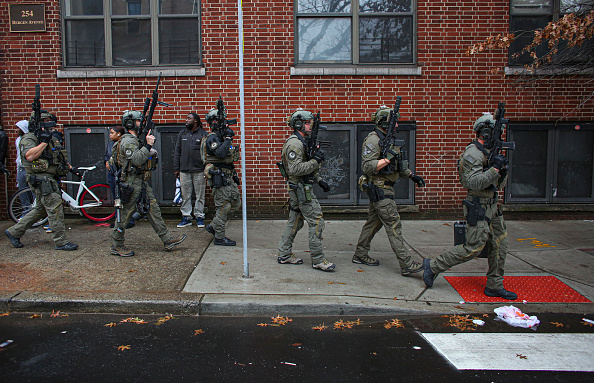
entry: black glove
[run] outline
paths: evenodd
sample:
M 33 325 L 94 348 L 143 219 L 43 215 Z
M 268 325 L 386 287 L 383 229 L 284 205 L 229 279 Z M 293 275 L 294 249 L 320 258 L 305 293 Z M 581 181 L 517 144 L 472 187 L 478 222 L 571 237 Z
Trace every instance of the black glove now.
M 4 173 L 8 175 L 10 175 L 10 173 L 6 168 L 4 164 L 0 162 L 0 173 Z
M 69 171 L 76 176 L 80 178 L 82 178 L 83 175 L 78 168 L 74 167 L 72 167 Z
M 224 131 L 223 136 L 232 138 L 235 134 L 233 130 L 231 128 L 227 127 Z
M 500 176 L 499 180 L 502 181 L 503 181 L 503 179 L 507 176 L 508 170 L 507 168 L 503 168 L 505 169 L 501 169 L 499 173 L 500 173 Z
M 413 173 L 410 178 L 415 183 L 420 187 L 424 187 L 426 184 L 423 178 Z
M 319 182 L 318 180 L 318 185 L 322 188 L 325 193 L 328 193 L 330 191 L 330 187 L 325 181 L 321 180 Z
M 38 134 L 38 139 L 43 143 L 49 143 L 51 140 L 52 136 L 50 132 L 46 130 L 41 130 Z
M 493 157 L 492 165 L 493 167 L 499 170 L 506 169 L 508 165 L 508 159 L 505 157 L 501 155 L 497 155 Z
M 313 154 L 312 158 L 318 162 L 319 164 L 323 162 L 325 158 L 325 156 L 324 152 L 320 149 L 319 149 Z

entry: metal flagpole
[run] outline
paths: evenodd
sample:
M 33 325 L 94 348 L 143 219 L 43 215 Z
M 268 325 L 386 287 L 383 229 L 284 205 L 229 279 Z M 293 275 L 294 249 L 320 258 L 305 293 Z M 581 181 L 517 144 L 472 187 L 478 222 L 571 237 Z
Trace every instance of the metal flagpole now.
M 243 150 L 241 157 L 241 172 L 242 194 L 242 213 L 243 235 L 243 246 L 244 268 L 243 278 L 249 278 L 249 265 L 247 255 L 247 218 L 246 195 L 246 170 L 245 155 L 246 151 L 245 140 L 245 111 L 244 88 L 244 68 L 243 64 L 244 56 L 243 14 L 242 13 L 242 0 L 238 0 L 238 21 L 239 43 L 239 70 L 240 92 L 240 112 L 241 134 L 241 146 Z

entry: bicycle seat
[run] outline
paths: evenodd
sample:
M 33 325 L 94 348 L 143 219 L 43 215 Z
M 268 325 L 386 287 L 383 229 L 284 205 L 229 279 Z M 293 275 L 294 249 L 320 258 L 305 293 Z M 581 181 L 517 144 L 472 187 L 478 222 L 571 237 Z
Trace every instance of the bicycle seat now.
M 78 167 L 78 169 L 83 170 L 93 170 L 97 167 L 95 166 L 91 166 L 93 167 Z

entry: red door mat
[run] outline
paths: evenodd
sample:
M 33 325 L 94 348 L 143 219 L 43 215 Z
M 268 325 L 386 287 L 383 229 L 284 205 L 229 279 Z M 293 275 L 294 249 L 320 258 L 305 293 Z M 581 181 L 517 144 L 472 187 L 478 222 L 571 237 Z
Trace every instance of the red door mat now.
M 541 302 L 572 303 L 590 303 L 592 302 L 580 294 L 555 277 L 553 276 L 506 276 L 504 280 L 504 285 L 507 290 L 512 291 L 518 294 L 518 299 L 514 301 Z M 487 279 L 486 276 L 469 276 L 465 277 L 455 276 L 446 276 L 445 278 L 451 285 L 462 297 L 466 302 L 510 302 L 501 298 L 489 297 L 484 294 Z

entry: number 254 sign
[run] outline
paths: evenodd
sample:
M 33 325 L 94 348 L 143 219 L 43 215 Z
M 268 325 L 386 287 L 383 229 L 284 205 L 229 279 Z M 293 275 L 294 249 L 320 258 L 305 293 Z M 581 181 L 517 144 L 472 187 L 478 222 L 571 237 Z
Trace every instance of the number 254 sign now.
M 10 32 L 32 32 L 45 31 L 46 29 L 44 4 L 9 4 L 10 28 Z

